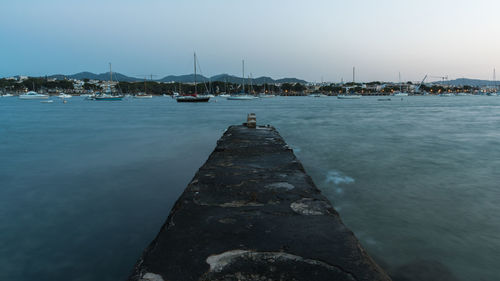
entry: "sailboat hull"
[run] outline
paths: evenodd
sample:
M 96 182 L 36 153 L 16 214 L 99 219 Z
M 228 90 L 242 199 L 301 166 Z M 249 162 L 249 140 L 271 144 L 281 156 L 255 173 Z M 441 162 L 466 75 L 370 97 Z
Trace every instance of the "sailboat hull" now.
M 359 99 L 362 97 L 359 95 L 338 95 L 337 98 L 340 99 Z
M 193 97 L 189 96 L 187 97 L 178 97 L 176 98 L 177 102 L 187 102 L 191 103 L 200 102 L 208 102 L 210 98 L 211 97 Z
M 120 101 L 124 98 L 122 97 L 94 97 L 93 99 L 97 101 Z
M 231 96 L 226 98 L 228 99 L 226 100 L 252 100 L 257 99 L 257 97 L 251 96 Z

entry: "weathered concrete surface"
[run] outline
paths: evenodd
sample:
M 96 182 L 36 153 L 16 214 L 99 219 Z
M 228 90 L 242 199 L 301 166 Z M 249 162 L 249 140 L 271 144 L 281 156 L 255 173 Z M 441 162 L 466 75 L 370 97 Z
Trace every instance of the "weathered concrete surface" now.
M 242 126 L 231 126 L 217 143 L 217 147 L 197 173 L 173 208 L 165 224 L 156 238 L 145 251 L 136 266 L 129 280 L 162 280 L 167 281 L 212 280 L 391 280 L 365 252 L 351 231 L 344 226 L 335 210 L 315 186 L 293 153 L 273 127 L 259 127 L 252 129 Z

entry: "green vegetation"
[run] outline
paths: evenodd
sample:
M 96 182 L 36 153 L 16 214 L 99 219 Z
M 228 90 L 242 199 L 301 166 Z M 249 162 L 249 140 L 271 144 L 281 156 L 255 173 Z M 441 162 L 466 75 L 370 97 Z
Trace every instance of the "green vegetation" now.
M 54 89 L 61 90 L 74 89 L 72 81 L 64 80 L 49 81 L 44 78 L 33 78 L 31 77 L 19 83 L 17 80 L 0 79 L 0 89 L 4 89 L 14 91 L 22 91 L 26 89 L 30 91 L 34 90 L 47 89 Z

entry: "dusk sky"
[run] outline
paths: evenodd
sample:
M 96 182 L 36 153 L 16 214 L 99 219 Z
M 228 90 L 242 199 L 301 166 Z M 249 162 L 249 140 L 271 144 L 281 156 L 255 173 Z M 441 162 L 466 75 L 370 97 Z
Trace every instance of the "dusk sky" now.
M 83 71 L 99 73 L 108 71 L 108 62 L 113 63 L 113 70 L 130 76 L 155 74 L 157 79 L 165 76 L 192 73 L 192 54 L 196 50 L 203 74 L 208 76 L 225 73 L 241 76 L 241 60 L 245 59 L 247 72 L 254 76 L 295 77 L 311 81 L 339 81 L 352 79 L 352 66 L 356 67 L 358 81 L 397 81 L 399 71 L 403 80 L 420 81 L 425 74 L 437 76 L 447 75 L 452 79 L 464 77 L 492 80 L 494 67 L 500 68 L 500 0 L 479 0 L 471 1 L 449 0 L 353 0 L 349 1 L 319 0 L 258 0 L 248 1 L 226 0 L 177 0 L 167 1 L 145 0 L 141 1 L 123 0 L 58 0 L 35 1 L 21 0 L 2 0 L 0 16 L 0 77 L 23 75 L 39 76 L 55 74 L 72 74 Z

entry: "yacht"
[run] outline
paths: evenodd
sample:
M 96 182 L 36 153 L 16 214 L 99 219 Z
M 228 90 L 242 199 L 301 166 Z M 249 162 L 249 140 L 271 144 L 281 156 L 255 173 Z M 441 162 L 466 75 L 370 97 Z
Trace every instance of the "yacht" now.
M 393 96 L 398 97 L 408 96 L 408 93 L 404 92 L 396 92 L 398 93 L 393 94 Z
M 111 90 L 108 86 L 108 89 L 103 93 L 98 93 L 94 96 L 92 98 L 93 100 L 100 101 L 115 101 L 122 100 L 123 98 L 123 96 L 119 95 L 113 95 Z
M 235 95 L 227 97 L 227 100 L 253 100 L 258 98 L 258 97 L 250 95 L 245 95 L 241 94 L 239 95 Z
M 451 97 L 456 96 L 452 93 L 442 93 L 440 94 L 439 95 L 439 96 L 444 97 Z
M 209 96 L 203 95 L 199 95 L 196 94 L 192 95 L 185 95 L 179 96 L 176 98 L 177 102 L 208 102 L 210 98 Z
M 139 99 L 151 99 L 153 97 L 150 93 L 149 95 L 145 93 L 139 93 L 135 95 L 132 97 Z
M 326 95 L 319 93 L 313 93 L 308 96 L 310 97 L 326 97 Z
M 106 88 L 106 91 L 103 93 L 97 93 L 90 99 L 97 101 L 118 101 L 122 100 L 124 96 L 122 95 L 114 95 L 111 88 L 112 74 L 111 63 L 109 64 L 110 68 L 110 80 Z
M 63 99 L 68 98 L 72 98 L 72 95 L 67 94 L 63 93 L 60 93 L 58 96 L 58 97 Z
M 198 102 L 207 102 L 211 99 L 209 95 L 199 95 L 197 92 L 197 80 L 196 82 L 197 74 L 196 69 L 197 64 L 196 53 L 194 53 L 194 79 L 195 93 L 191 95 L 180 95 L 176 97 L 176 101 L 179 102 L 191 102 L 189 103 Z
M 340 99 L 360 99 L 361 97 L 361 95 L 354 94 L 351 94 L 347 95 L 338 95 L 337 98 Z
M 262 93 L 258 96 L 261 98 L 268 98 L 275 97 L 275 96 L 274 94 L 270 94 Z
M 245 91 L 245 84 L 244 79 L 245 81 L 244 70 L 244 59 L 242 62 L 242 75 L 243 73 L 242 80 L 242 91 L 240 94 L 232 95 L 226 98 L 228 100 L 253 100 L 258 98 L 258 97 L 251 95 L 246 94 Z
M 0 95 L 0 97 L 12 97 L 13 95 L 9 93 L 5 93 L 7 94 Z
M 49 97 L 49 95 L 44 94 L 40 94 L 34 91 L 29 91 L 29 92 L 25 94 L 19 95 L 19 99 L 29 100 L 42 99 L 48 99 Z

